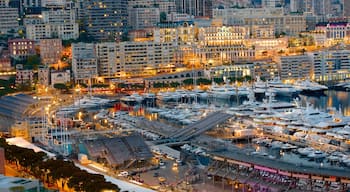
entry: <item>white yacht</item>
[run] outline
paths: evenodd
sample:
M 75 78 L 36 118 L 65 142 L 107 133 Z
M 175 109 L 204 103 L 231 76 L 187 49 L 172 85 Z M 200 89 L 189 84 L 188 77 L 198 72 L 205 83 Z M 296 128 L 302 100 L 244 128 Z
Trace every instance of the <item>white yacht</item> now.
M 234 88 L 231 86 L 227 84 L 223 86 L 220 86 L 216 84 L 214 84 L 209 88 L 208 93 L 208 94 L 215 98 L 224 99 L 228 99 L 232 96 L 236 94 Z
M 320 84 L 316 82 L 313 82 L 307 79 L 308 80 L 301 81 L 297 81 L 294 83 L 294 87 L 299 90 L 303 94 L 318 94 L 322 93 L 327 90 L 328 90 L 328 87 Z
M 77 106 L 81 108 L 85 108 L 94 107 L 106 104 L 110 102 L 110 100 L 92 96 L 86 96 L 74 102 L 74 106 Z
M 136 99 L 134 100 L 139 103 L 141 103 L 144 99 L 142 95 L 141 97 L 141 95 L 137 93 L 133 93 L 129 96 Z
M 267 93 L 268 87 L 267 82 L 263 82 L 260 78 L 261 77 L 257 77 L 255 82 L 253 84 L 253 89 L 254 93 L 258 96 L 265 96 L 266 91 Z
M 323 151 L 316 150 L 314 151 L 313 151 L 306 156 L 311 159 L 317 159 L 324 158 L 328 155 L 322 152 Z
M 306 148 L 301 148 L 297 149 L 297 151 L 300 155 L 305 156 L 307 156 L 315 151 L 313 148 L 308 147 Z
M 298 93 L 298 90 L 296 89 L 291 85 L 282 83 L 282 81 L 280 80 L 281 79 L 277 77 L 267 83 L 269 88 L 277 95 L 275 96 L 285 96 L 290 97 Z

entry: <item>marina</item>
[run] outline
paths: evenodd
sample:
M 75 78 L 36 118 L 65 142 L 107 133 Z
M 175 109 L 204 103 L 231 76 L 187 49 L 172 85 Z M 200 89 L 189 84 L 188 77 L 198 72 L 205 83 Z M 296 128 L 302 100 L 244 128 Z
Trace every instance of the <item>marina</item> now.
M 186 161 L 186 166 L 195 167 L 199 172 L 186 179 L 194 183 L 200 178 L 207 177 L 205 182 L 214 184 L 218 182 L 235 188 L 256 190 L 264 188 L 271 191 L 282 191 L 281 185 L 286 185 L 289 189 L 298 191 L 303 186 L 312 192 L 315 187 L 315 183 L 323 181 L 323 187 L 335 186 L 340 189 L 347 189 L 350 178 L 348 174 L 350 170 L 350 123 L 350 117 L 345 115 L 349 107 L 346 101 L 335 99 L 349 92 L 328 90 L 324 92 L 326 96 L 317 97 L 300 94 L 299 97 L 270 94 L 261 101 L 257 101 L 252 91 L 237 101 L 236 97 L 218 98 L 210 97 L 210 93 L 204 97 L 194 94 L 190 91 L 179 90 L 175 99 L 165 100 L 154 95 L 132 94 L 118 98 L 93 97 L 85 96 L 69 105 L 62 106 L 45 114 L 45 118 L 52 117 L 45 122 L 49 129 L 39 140 L 50 151 L 55 151 L 65 156 L 75 153 L 84 154 L 91 159 L 94 144 L 89 144 L 88 150 L 83 150 L 87 144 L 86 140 L 101 143 L 101 138 L 107 150 L 112 142 L 102 139 L 120 137 L 129 137 L 134 134 L 140 135 L 145 141 L 156 159 L 150 158 L 139 160 L 132 160 L 122 163 L 118 163 L 107 169 L 118 173 L 119 167 L 133 174 L 141 172 L 138 166 L 143 165 L 142 170 L 148 170 L 155 173 L 151 167 L 164 167 L 163 163 L 159 163 L 160 159 L 167 159 L 174 166 Z M 328 101 L 333 97 L 333 102 L 320 103 L 319 101 Z M 145 178 L 146 182 L 153 183 L 152 179 Z M 139 182 L 136 177 L 132 176 L 132 180 Z M 135 154 L 131 147 L 129 154 Z M 338 105 L 338 109 L 328 104 Z M 313 103 L 320 104 L 316 107 Z

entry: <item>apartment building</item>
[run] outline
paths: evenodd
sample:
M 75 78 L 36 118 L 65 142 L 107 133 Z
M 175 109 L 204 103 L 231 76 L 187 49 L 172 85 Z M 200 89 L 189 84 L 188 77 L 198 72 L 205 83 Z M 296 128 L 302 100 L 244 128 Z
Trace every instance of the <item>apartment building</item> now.
M 62 44 L 62 40 L 60 39 L 41 39 L 39 44 L 40 50 L 40 55 L 42 64 L 47 65 L 53 64 L 57 63 L 60 59 L 61 58 Z
M 104 78 L 113 77 L 117 74 L 121 74 L 121 66 L 117 64 L 117 50 L 116 43 L 114 42 L 107 42 L 103 43 L 99 43 L 95 45 L 96 50 L 96 54 L 98 65 L 98 75 L 101 77 L 106 77 Z
M 88 32 L 91 36 L 97 40 L 120 39 L 122 34 L 127 27 L 127 7 L 128 1 L 122 0 L 87 0 L 83 1 L 84 13 L 85 26 Z
M 31 85 L 34 81 L 34 71 L 30 69 L 16 69 L 16 79 L 15 81 L 16 85 L 27 84 L 27 85 Z
M 92 78 L 97 77 L 98 75 L 98 70 L 96 54 L 95 49 L 95 45 L 91 43 L 75 43 L 73 44 L 72 45 L 72 66 L 73 76 L 76 83 L 84 83 L 88 84 Z
M 309 56 L 305 54 L 306 55 L 300 55 L 282 56 L 278 58 L 278 61 L 280 69 L 280 78 L 283 80 L 290 79 L 288 80 L 294 79 L 294 80 L 311 78 L 309 77 L 312 76 L 313 70 L 312 71 L 313 67 L 311 60 Z
M 79 35 L 79 25 L 76 20 L 76 14 L 74 9 L 50 9 L 52 10 L 42 11 L 42 15 L 39 15 L 40 20 L 37 19 L 33 20 L 26 20 L 29 22 L 25 22 L 26 32 L 26 37 L 33 40 L 37 41 L 41 39 L 54 38 L 59 38 L 63 40 L 76 39 Z
M 350 50 L 334 50 L 330 51 L 322 51 L 318 52 L 310 53 L 313 63 L 313 79 L 317 81 L 330 81 L 343 80 L 347 78 L 350 78 Z
M 116 62 L 117 67 L 121 66 L 120 67 L 121 72 L 116 74 L 117 76 L 124 77 L 138 77 L 154 75 L 159 73 L 172 72 L 174 69 L 174 59 L 175 51 L 176 47 L 174 43 L 170 42 L 161 43 L 150 41 L 147 42 L 121 42 L 117 44 L 117 58 Z
M 160 13 L 159 8 L 151 7 L 135 7 L 137 8 L 133 8 L 129 9 L 128 20 L 128 24 L 132 29 L 136 29 L 136 30 L 150 27 L 154 27 L 157 25 L 156 24 L 160 22 Z
M 31 55 L 35 55 L 36 53 L 35 47 L 35 43 L 33 40 L 27 39 L 12 39 L 8 41 L 9 50 L 10 54 L 11 57 L 18 58 L 22 59 L 27 57 Z
M 16 32 L 19 26 L 18 19 L 19 18 L 18 11 L 16 8 L 2 7 L 0 5 L 0 34 L 7 34 L 12 31 Z

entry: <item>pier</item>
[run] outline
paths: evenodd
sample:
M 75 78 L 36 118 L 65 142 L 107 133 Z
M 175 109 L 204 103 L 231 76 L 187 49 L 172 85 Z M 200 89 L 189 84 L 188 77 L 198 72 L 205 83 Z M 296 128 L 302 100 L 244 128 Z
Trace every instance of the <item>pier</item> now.
M 170 138 L 176 138 L 176 140 L 183 141 L 187 140 L 191 138 L 199 135 L 213 128 L 219 124 L 224 122 L 228 120 L 228 119 L 232 117 L 232 115 L 222 112 L 215 112 L 202 119 L 201 120 L 190 125 L 177 131 L 171 135 L 170 134 Z

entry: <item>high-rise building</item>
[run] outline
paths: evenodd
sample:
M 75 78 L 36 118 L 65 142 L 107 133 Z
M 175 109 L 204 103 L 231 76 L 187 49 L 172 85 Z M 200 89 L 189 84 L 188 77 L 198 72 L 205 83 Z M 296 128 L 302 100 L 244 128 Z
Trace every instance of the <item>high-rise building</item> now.
M 343 16 L 346 17 L 350 17 L 350 1 L 348 0 L 344 0 L 343 3 Z
M 118 66 L 116 64 L 117 57 L 116 54 L 117 54 L 116 47 L 116 43 L 114 42 L 106 42 L 102 43 L 99 43 L 95 45 L 98 64 L 98 72 L 99 76 L 106 77 L 112 77 L 114 76 L 116 72 L 121 72 L 120 71 L 120 67 L 116 67 Z
M 17 30 L 19 26 L 18 21 L 18 11 L 16 8 L 2 7 L 0 5 L 0 34 L 6 34 L 10 32 L 11 31 L 15 31 Z
M 87 31 L 91 36 L 97 40 L 103 40 L 120 39 L 120 38 L 127 26 L 127 1 L 123 0 L 87 0 L 83 2 L 85 11 L 84 18 L 85 16 L 85 26 Z
M 160 15 L 159 8 L 148 7 L 144 8 L 143 7 L 141 8 L 134 8 L 130 9 L 129 14 L 129 26 L 133 27 L 131 28 L 136 30 L 145 28 L 150 27 L 155 27 L 158 22 L 159 24 L 160 20 Z
M 212 1 L 210 0 L 175 0 L 175 1 L 177 12 L 181 13 L 185 13 L 193 16 L 197 16 L 212 17 Z

